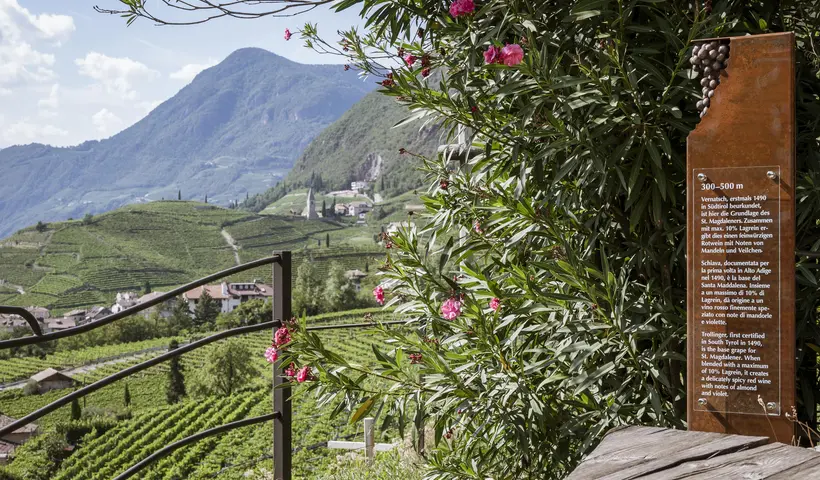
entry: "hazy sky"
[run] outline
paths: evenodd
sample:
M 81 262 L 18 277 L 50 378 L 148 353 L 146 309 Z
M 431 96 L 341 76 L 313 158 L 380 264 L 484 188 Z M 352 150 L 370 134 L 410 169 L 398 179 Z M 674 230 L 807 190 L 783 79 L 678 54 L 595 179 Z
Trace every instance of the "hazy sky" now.
M 295 32 L 307 21 L 318 23 L 319 29 L 329 39 L 336 39 L 335 31 L 360 23 L 354 10 L 337 14 L 326 10 L 317 10 L 295 18 L 272 18 L 249 20 L 221 19 L 203 25 L 178 27 L 156 26 L 141 18 L 127 28 L 123 18 L 95 13 L 92 7 L 116 8 L 121 4 L 115 0 L 0 0 L 0 147 L 36 142 L 62 146 L 78 144 L 84 140 L 106 138 L 129 126 L 190 82 L 199 71 L 220 61 L 236 49 L 253 46 L 262 48 L 301 63 L 340 63 L 340 58 L 319 55 L 306 48 L 296 35 L 287 43 L 282 35 L 286 26 Z M 150 0 L 155 6 L 160 0 Z

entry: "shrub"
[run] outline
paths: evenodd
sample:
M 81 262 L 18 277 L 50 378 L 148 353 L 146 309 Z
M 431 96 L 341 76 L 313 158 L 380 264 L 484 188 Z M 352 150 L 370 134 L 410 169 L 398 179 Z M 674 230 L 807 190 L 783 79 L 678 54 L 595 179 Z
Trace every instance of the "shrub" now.
M 28 379 L 22 389 L 24 395 L 34 395 L 40 392 L 38 383 L 32 379 Z

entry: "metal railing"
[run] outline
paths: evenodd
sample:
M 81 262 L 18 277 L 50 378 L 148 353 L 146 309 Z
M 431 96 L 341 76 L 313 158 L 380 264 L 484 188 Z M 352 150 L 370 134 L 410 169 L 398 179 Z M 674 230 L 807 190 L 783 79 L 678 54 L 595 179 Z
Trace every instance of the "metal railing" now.
M 291 251 L 280 251 L 271 256 L 227 269 L 192 282 L 158 296 L 148 301 L 95 321 L 61 331 L 43 334 L 36 319 L 27 311 L 20 307 L 0 306 L 0 313 L 21 315 L 29 324 L 36 335 L 0 341 L 0 349 L 10 348 L 42 343 L 87 332 L 130 316 L 178 296 L 192 289 L 231 275 L 264 265 L 273 265 L 273 321 L 229 329 L 185 345 L 96 381 L 56 400 L 0 428 L 0 437 L 5 436 L 61 407 L 117 381 L 170 359 L 222 339 L 267 329 L 275 330 L 283 325 L 283 319 L 291 319 L 291 280 L 292 266 Z M 124 480 L 131 477 L 155 461 L 172 453 L 176 450 L 205 438 L 246 426 L 273 420 L 273 438 L 274 478 L 278 480 L 291 480 L 292 434 L 292 414 L 289 383 L 282 373 L 282 360 L 277 360 L 273 366 L 273 413 L 228 423 L 195 434 L 163 447 L 121 473 L 115 480 Z

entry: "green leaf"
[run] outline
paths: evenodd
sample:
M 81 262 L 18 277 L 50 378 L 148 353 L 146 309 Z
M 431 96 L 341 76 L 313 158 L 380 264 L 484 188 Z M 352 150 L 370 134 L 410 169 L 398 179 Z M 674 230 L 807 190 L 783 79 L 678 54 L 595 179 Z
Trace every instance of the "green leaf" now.
M 350 422 L 352 424 L 358 421 L 371 410 L 378 396 L 372 396 L 365 401 L 356 411 L 351 417 Z

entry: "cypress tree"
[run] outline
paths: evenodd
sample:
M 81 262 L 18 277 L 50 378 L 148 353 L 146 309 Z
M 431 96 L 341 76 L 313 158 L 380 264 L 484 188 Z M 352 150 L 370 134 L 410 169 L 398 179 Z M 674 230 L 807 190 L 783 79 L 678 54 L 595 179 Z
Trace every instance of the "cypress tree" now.
M 186 394 L 186 389 L 181 365 L 178 357 L 172 357 L 169 362 L 168 383 L 166 387 L 166 399 L 168 404 L 178 403 Z M 177 349 L 179 345 L 176 340 L 172 340 L 169 345 L 169 351 Z
M 72 400 L 71 405 L 71 419 L 74 420 L 79 420 L 81 416 L 81 408 L 79 403 L 77 399 L 76 398 Z
M 327 217 L 327 214 L 326 203 L 324 199 L 322 201 L 322 216 L 323 218 Z
M 123 401 L 125 406 L 128 407 L 131 405 L 131 396 L 129 388 L 127 382 L 124 387 L 123 397 Z
M 178 200 L 181 200 L 181 190 L 182 189 L 178 190 Z

